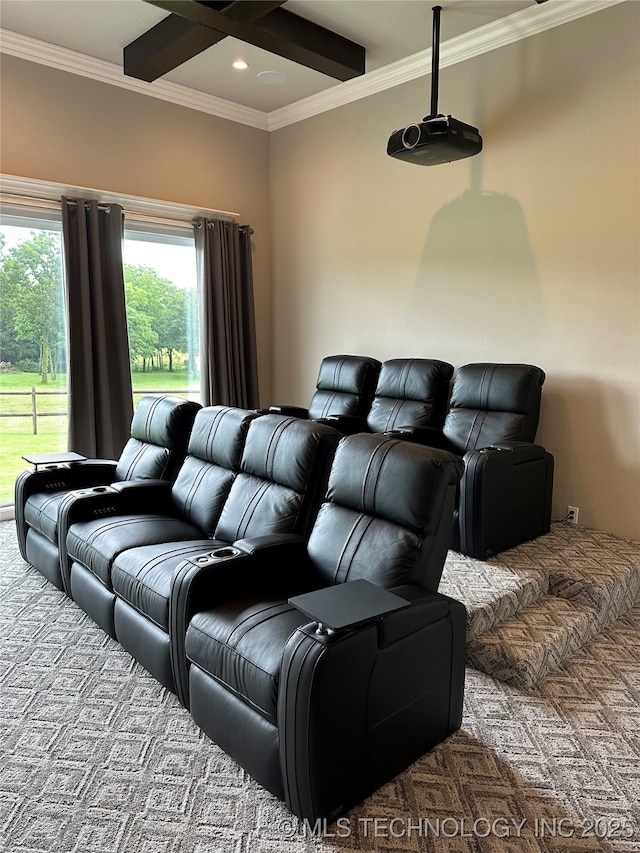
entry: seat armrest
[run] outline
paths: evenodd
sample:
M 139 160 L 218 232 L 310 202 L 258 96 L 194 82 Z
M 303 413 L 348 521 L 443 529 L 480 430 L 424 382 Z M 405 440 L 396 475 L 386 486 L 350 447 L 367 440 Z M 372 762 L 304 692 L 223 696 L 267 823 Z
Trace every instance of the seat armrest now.
M 454 545 L 455 549 L 469 556 L 484 560 L 492 555 L 549 532 L 550 527 L 553 478 L 553 456 L 540 446 L 526 442 L 505 442 L 470 452 L 464 455 L 465 471 L 461 481 L 458 508 L 458 542 Z
M 95 467 L 95 468 L 106 467 L 115 469 L 118 463 L 117 460 L 98 458 L 91 458 L 73 463 L 72 467 L 74 468 L 77 466 L 89 469 Z
M 299 570 L 301 561 L 306 557 L 306 541 L 303 537 L 291 534 L 272 534 L 259 537 L 242 539 L 230 544 L 212 541 L 211 550 L 191 557 L 180 564 L 173 579 L 169 599 L 169 628 L 171 665 L 178 698 L 188 710 L 190 705 L 185 640 L 188 624 L 194 613 L 208 608 L 220 601 L 245 593 L 248 589 L 257 594 L 263 589 L 272 589 L 285 582 L 292 573 L 288 567 L 293 566 Z
M 397 428 L 386 433 L 385 434 L 395 438 L 412 441 L 426 446 L 449 451 L 456 453 L 457 451 L 452 446 L 441 430 L 434 427 L 416 426 L 406 425 Z
M 23 559 L 27 560 L 26 549 L 26 539 L 28 526 L 25 520 L 25 505 L 32 495 L 42 492 L 51 493 L 67 491 L 96 484 L 108 484 L 113 480 L 117 463 L 101 459 L 97 465 L 89 465 L 85 462 L 68 463 L 47 465 L 36 470 L 25 469 L 16 476 L 14 497 L 17 532 L 19 548 Z
M 349 630 L 318 632 L 314 623 L 303 625 L 289 637 L 283 655 L 278 696 L 278 721 L 279 747 L 285 802 L 293 813 L 308 820 L 335 819 L 461 726 L 465 668 L 465 636 L 464 609 L 451 608 L 448 598 L 400 586 L 394 591 L 380 590 L 405 606 Z M 387 646 L 381 646 L 382 625 L 389 620 L 405 621 L 413 627 Z M 332 586 L 330 591 L 353 589 L 358 580 Z M 396 595 L 400 589 L 412 596 L 411 602 Z M 425 613 L 431 602 L 435 605 L 432 614 Z
M 541 446 L 533 443 L 521 441 L 512 441 L 510 442 L 502 442 L 494 444 L 477 451 L 469 451 L 486 453 L 493 452 L 510 452 L 513 456 L 513 463 L 517 464 L 542 458 L 547 451 Z
M 243 553 L 256 557 L 264 557 L 268 559 L 292 559 L 295 555 L 295 551 L 306 551 L 307 538 L 296 534 L 280 534 L 276 533 L 236 540 L 232 545 Z
M 66 529 L 75 523 L 92 519 L 99 516 L 104 517 L 122 514 L 160 513 L 167 514 L 171 512 L 171 483 L 164 480 L 139 480 L 137 481 L 124 481 L 107 486 L 94 486 L 70 491 L 61 502 L 59 523 L 64 518 Z
M 269 407 L 268 412 L 274 414 L 281 414 L 279 415 L 294 417 L 302 419 L 308 419 L 309 413 L 307 408 L 294 406 L 283 405 L 281 406 L 273 406 Z
M 19 475 L 21 482 L 20 491 L 16 490 L 16 501 L 24 502 L 33 494 L 45 491 L 68 491 L 96 485 L 110 484 L 115 476 L 116 462 L 111 460 L 89 460 L 82 462 L 48 465 L 35 471 L 25 470 Z
M 466 634 L 467 612 L 464 604 L 457 600 L 438 592 L 432 592 L 416 586 L 406 584 L 389 590 L 410 603 L 410 607 L 397 613 L 392 613 L 383 619 L 380 628 L 380 648 L 386 647 L 428 625 L 432 625 L 444 618 L 453 618 L 463 634 Z
M 111 484 L 114 489 L 120 493 L 134 490 L 142 489 L 146 491 L 139 493 L 150 495 L 152 490 L 158 490 L 158 493 L 167 491 L 167 487 L 170 489 L 172 485 L 169 480 L 161 478 L 155 478 L 151 479 L 143 479 L 123 480 L 115 482 Z
M 409 606 L 409 602 L 387 590 L 362 579 L 343 583 L 317 590 L 290 598 L 289 602 L 306 616 L 318 622 L 317 633 L 326 634 L 328 628 L 334 631 L 340 631 L 352 629 L 380 619 L 389 613 Z
M 336 414 L 331 414 L 326 417 L 317 419 L 317 422 L 330 426 L 344 435 L 350 435 L 362 432 L 370 432 L 367 426 L 366 419 L 362 417 L 354 415 Z
M 179 565 L 173 584 L 170 599 L 170 609 L 174 594 L 185 599 L 185 589 L 189 588 L 188 599 L 196 604 L 185 614 L 187 622 L 196 610 L 203 610 L 224 599 L 244 594 L 249 588 L 253 594 L 280 588 L 308 589 L 310 584 L 300 580 L 295 584 L 297 574 L 307 579 L 310 574 L 300 569 L 306 558 L 306 538 L 293 534 L 273 534 L 238 540 L 231 544 L 213 540 L 211 550 L 191 557 Z

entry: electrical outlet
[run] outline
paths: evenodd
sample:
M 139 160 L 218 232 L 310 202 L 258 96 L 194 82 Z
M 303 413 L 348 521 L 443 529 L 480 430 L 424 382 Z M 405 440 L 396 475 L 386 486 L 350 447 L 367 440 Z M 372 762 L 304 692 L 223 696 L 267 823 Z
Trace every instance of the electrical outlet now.
M 579 509 L 578 507 L 568 506 L 567 521 L 574 524 L 578 524 Z

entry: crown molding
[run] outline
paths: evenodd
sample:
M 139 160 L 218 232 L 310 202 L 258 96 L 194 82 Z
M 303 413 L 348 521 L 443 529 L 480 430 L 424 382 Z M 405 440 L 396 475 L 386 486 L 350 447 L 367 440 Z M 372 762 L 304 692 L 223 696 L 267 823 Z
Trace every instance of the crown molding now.
M 150 83 L 125 76 L 121 66 L 65 48 L 0 28 L 0 52 L 33 62 L 163 100 L 263 130 L 268 130 L 268 114 L 182 85 L 160 80 Z
M 120 66 L 0 28 L 0 52 L 75 74 L 267 131 L 275 130 L 430 74 L 432 52 L 430 48 L 309 97 L 267 113 L 177 84 L 162 80 L 149 83 L 125 76 Z M 440 45 L 440 68 L 450 66 L 548 30 L 629 0 L 549 0 L 544 4 L 532 6 L 444 42 Z
M 527 8 L 441 43 L 439 68 L 453 65 L 618 4 L 629 0 L 549 0 L 549 2 Z M 269 130 L 272 131 L 424 76 L 431 75 L 432 49 L 428 48 L 415 54 L 292 104 L 268 113 Z

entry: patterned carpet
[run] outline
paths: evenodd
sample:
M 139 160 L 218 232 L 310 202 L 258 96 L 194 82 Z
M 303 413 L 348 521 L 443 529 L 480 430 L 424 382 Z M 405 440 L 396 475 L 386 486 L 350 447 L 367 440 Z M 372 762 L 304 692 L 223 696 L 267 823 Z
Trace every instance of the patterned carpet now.
M 451 853 L 633 853 L 640 842 L 640 605 L 623 615 L 527 692 L 469 668 L 463 728 L 333 826 L 303 826 L 200 732 L 180 704 L 64 596 L 19 558 L 13 522 L 0 523 L 0 584 L 1 588 L 0 733 L 4 759 L 0 769 L 0 849 L 16 853 L 273 853 L 395 851 Z

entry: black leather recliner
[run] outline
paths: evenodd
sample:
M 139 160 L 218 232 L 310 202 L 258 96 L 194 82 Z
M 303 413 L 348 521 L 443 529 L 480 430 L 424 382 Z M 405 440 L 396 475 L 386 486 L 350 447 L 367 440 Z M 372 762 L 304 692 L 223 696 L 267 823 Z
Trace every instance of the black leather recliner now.
M 190 556 L 207 551 L 222 551 L 239 538 L 248 545 L 258 536 L 263 540 L 273 534 L 307 534 L 326 486 L 330 463 L 340 435 L 324 425 L 276 415 L 258 416 L 245 410 L 220 407 L 204 408 L 196 418 L 186 459 L 172 488 L 140 489 L 131 487 L 114 500 L 114 512 L 134 513 L 70 524 L 67 540 L 71 588 L 76 601 L 167 688 L 175 690 L 169 647 L 169 597 L 177 566 Z M 90 507 L 85 502 L 74 510 L 85 514 Z
M 433 359 L 419 359 L 394 359 L 383 362 L 371 408 L 367 418 L 367 427 L 373 433 L 384 433 L 394 429 L 400 425 L 425 426 L 437 428 L 442 426 L 446 413 L 450 390 L 450 383 L 454 369 L 451 364 Z
M 400 435 L 454 452 L 464 459 L 465 472 L 461 480 L 452 548 L 462 553 L 483 560 L 493 555 L 550 531 L 554 457 L 534 442 L 539 419 L 541 396 L 545 375 L 540 368 L 525 364 L 478 363 L 460 367 L 454 380 L 449 410 L 442 430 L 401 428 Z
M 321 363 L 315 391 L 308 408 L 292 406 L 271 406 L 268 411 L 305 419 L 324 419 L 331 415 L 342 415 L 365 419 L 371 405 L 381 365 L 379 361 L 370 357 L 347 355 L 333 355 L 324 358 Z
M 360 434 L 343 438 L 336 453 L 327 492 L 308 540 L 288 541 L 262 552 L 236 543 L 235 553 L 217 561 L 214 555 L 184 562 L 172 590 L 172 610 L 183 609 L 186 655 L 181 678 L 187 681 L 188 706 L 197 724 L 255 778 L 300 817 L 335 819 L 461 726 L 465 665 L 466 611 L 462 604 L 436 592 L 451 536 L 456 487 L 464 465 L 452 454 L 383 436 Z M 171 640 L 178 646 L 183 641 L 176 629 Z M 190 578 L 190 596 L 180 588 Z
M 325 421 L 346 434 L 361 432 L 386 433 L 401 426 L 441 428 L 445 417 L 450 390 L 450 383 L 454 369 L 451 364 L 439 360 L 418 358 L 400 359 L 383 361 L 370 408 L 364 419 L 351 416 L 331 416 Z
M 213 535 L 222 507 L 238 470 L 249 425 L 257 416 L 254 411 L 215 406 L 201 409 L 195 419 L 185 459 L 173 483 L 155 481 L 120 484 L 100 494 L 67 497 L 61 507 L 59 517 L 60 531 L 66 531 L 65 548 L 61 548 L 61 568 L 63 581 L 71 596 L 103 630 L 115 638 L 114 615 L 115 594 L 111 582 L 111 571 L 114 559 L 124 550 L 144 544 L 195 539 L 206 540 Z
M 118 460 L 91 459 L 71 464 L 56 464 L 36 471 L 26 470 L 18 475 L 15 486 L 15 506 L 18 540 L 21 556 L 60 589 L 64 589 L 60 566 L 58 527 L 58 516 L 61 503 L 69 491 L 96 489 L 109 484 L 142 479 L 160 479 L 173 480 L 184 458 L 195 415 L 200 408 L 200 404 L 169 395 L 150 395 L 142 398 L 136 408 L 131 427 L 131 436 Z

